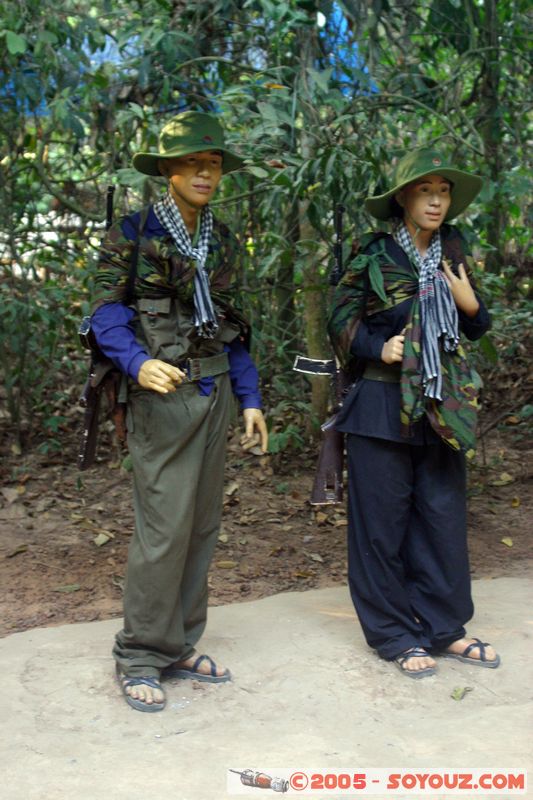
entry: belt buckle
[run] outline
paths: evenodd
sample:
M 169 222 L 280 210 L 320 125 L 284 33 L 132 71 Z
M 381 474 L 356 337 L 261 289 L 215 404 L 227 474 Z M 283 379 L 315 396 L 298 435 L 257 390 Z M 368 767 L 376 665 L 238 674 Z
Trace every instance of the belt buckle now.
M 201 379 L 201 360 L 198 358 L 187 358 L 188 377 L 191 382 L 198 381 Z

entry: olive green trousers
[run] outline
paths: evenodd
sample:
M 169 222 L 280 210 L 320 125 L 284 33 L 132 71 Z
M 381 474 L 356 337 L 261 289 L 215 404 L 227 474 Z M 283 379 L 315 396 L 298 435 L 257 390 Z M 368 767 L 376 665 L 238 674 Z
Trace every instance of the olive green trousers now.
M 232 394 L 228 373 L 217 376 L 211 396 L 199 395 L 197 384 L 183 384 L 173 393 L 162 395 L 147 391 L 132 392 L 128 402 L 128 445 L 133 464 L 135 529 L 129 548 L 124 598 L 124 627 L 116 637 L 113 654 L 122 672 L 131 677 L 158 676 L 161 669 L 190 655 L 204 630 L 207 616 L 207 574 L 218 536 L 222 509 L 224 470 L 228 428 L 232 409 Z

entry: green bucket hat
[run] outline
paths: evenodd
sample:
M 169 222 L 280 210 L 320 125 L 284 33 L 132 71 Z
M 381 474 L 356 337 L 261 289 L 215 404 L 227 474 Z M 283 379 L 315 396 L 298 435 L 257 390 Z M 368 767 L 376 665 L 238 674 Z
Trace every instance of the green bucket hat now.
M 223 174 L 239 169 L 243 164 L 243 159 L 229 151 L 225 145 L 223 130 L 218 120 L 210 114 L 192 111 L 187 111 L 174 116 L 161 130 L 158 143 L 158 152 L 140 152 L 135 154 L 132 162 L 135 169 L 142 173 L 153 176 L 161 176 L 158 166 L 158 159 L 168 159 L 187 155 L 193 153 L 214 150 L 220 150 L 223 154 L 223 161 L 222 170 Z
M 463 212 L 475 198 L 481 189 L 483 182 L 482 177 L 459 170 L 452 166 L 448 160 L 436 150 L 424 148 L 410 152 L 400 159 L 396 166 L 392 180 L 393 188 L 383 194 L 367 198 L 365 204 L 367 211 L 376 218 L 385 221 L 395 215 L 394 197 L 397 192 L 408 184 L 421 178 L 426 175 L 437 174 L 447 179 L 452 183 L 450 207 L 444 220 L 451 220 Z

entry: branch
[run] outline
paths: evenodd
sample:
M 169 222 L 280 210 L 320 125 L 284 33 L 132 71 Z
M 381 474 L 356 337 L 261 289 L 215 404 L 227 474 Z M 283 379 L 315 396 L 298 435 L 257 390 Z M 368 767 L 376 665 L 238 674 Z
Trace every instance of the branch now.
M 270 190 L 273 188 L 271 184 L 259 184 L 259 186 L 254 188 L 254 190 L 231 196 L 230 197 L 215 201 L 212 201 L 208 204 L 211 206 L 222 206 L 226 205 L 242 199 L 245 199 L 259 193 L 263 193 Z
M 43 183 L 50 193 L 65 207 L 74 213 L 79 215 L 83 219 L 87 219 L 96 222 L 103 222 L 103 216 L 90 213 L 84 208 L 73 201 L 66 195 L 58 190 L 53 184 L 47 175 L 43 158 L 45 146 L 45 137 L 43 136 L 37 147 L 35 160 L 33 163 L 37 172 Z

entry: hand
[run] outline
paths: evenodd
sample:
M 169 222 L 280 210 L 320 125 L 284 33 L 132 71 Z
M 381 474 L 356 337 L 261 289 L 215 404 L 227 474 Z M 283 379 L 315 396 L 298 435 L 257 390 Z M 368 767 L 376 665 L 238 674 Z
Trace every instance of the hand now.
M 464 265 L 460 264 L 458 268 L 458 276 L 454 274 L 448 261 L 445 259 L 442 260 L 444 276 L 452 293 L 455 303 L 458 308 L 470 317 L 475 317 L 479 309 L 479 303 L 469 281 Z
M 245 432 L 240 439 L 240 443 L 244 450 L 248 450 L 257 445 L 260 445 L 262 452 L 266 454 L 268 447 L 268 434 L 265 420 L 262 411 L 256 408 L 248 408 L 243 410 L 243 415 L 245 426 Z
M 176 367 L 158 359 L 149 359 L 142 364 L 138 374 L 138 382 L 142 388 L 149 389 L 164 394 L 175 391 L 177 385 L 181 384 L 186 377 L 186 373 Z
M 403 357 L 405 334 L 405 327 L 401 334 L 392 337 L 384 343 L 381 355 L 382 360 L 387 364 L 397 363 L 402 361 Z

